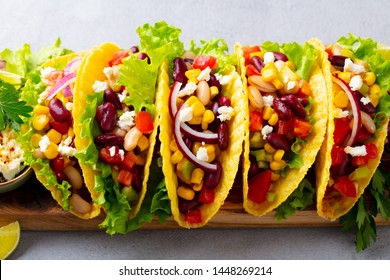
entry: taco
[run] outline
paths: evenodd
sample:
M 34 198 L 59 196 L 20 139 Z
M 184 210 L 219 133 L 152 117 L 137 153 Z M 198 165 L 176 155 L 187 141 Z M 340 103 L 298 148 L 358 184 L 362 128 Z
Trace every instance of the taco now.
M 21 98 L 34 108 L 31 117 L 25 120 L 26 130 L 20 137 L 24 151 L 25 163 L 32 166 L 38 179 L 51 193 L 53 197 L 64 209 L 77 216 L 86 219 L 98 216 L 101 211 L 101 207 L 95 203 L 98 194 L 91 188 L 85 184 L 80 166 L 76 157 L 77 153 L 74 143 L 75 138 L 74 129 L 74 116 L 75 101 L 73 96 L 75 80 L 79 73 L 78 69 L 83 56 L 73 53 L 48 60 L 40 68 L 28 74 L 28 79 L 22 91 Z
M 239 62 L 238 66 L 243 82 L 246 115 L 244 149 L 242 160 L 243 176 L 243 207 L 249 213 L 256 216 L 262 216 L 273 210 L 286 200 L 299 185 L 314 162 L 324 137 L 327 118 L 327 112 L 325 104 L 327 103 L 325 81 L 319 65 L 320 59 L 319 51 L 309 44 L 286 43 L 281 45 L 271 42 L 266 42 L 261 46 L 242 46 L 238 43 L 235 48 Z
M 173 67 L 169 77 L 165 76 L 164 82 L 169 86 L 169 80 L 173 81 L 170 93 L 167 86 L 163 100 L 160 138 L 163 163 L 163 171 L 166 178 L 166 185 L 171 203 L 172 215 L 179 225 L 186 228 L 192 228 L 204 226 L 217 212 L 225 200 L 233 184 L 237 172 L 244 134 L 244 123 L 245 119 L 241 80 L 234 66 L 234 57 L 226 55 L 227 45 L 222 39 L 206 41 L 202 41 L 202 46 L 198 48 L 192 43 L 191 51 L 184 52 L 181 57 L 177 57 L 172 61 Z
M 316 166 L 317 176 L 317 207 L 318 215 L 327 219 L 334 220 L 347 213 L 358 200 L 366 188 L 379 164 L 384 148 L 390 112 L 389 103 L 390 97 L 387 92 L 390 88 L 389 76 L 390 72 L 390 62 L 384 59 L 378 50 L 378 43 L 370 39 L 363 39 L 352 34 L 348 37 L 342 37 L 334 44 L 324 47 L 320 42 L 316 42 L 316 48 L 324 53 L 322 67 L 328 90 L 328 112 L 329 118 L 326 137 L 321 149 Z

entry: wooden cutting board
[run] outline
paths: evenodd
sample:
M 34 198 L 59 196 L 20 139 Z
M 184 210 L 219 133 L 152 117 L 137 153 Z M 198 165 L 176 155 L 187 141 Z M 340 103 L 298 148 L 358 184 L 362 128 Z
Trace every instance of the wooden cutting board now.
M 47 231 L 60 231 L 99 230 L 99 224 L 103 221 L 104 217 L 103 212 L 99 217 L 88 220 L 83 220 L 68 213 L 61 209 L 58 205 L 52 198 L 50 193 L 34 178 L 25 185 L 11 192 L 0 194 L 0 227 L 16 220 L 20 223 L 22 230 Z M 309 207 L 282 221 L 277 221 L 274 211 L 263 217 L 255 217 L 250 215 L 245 212 L 242 206 L 242 190 L 240 186 L 234 186 L 230 192 L 228 197 L 225 203 L 217 214 L 206 226 L 208 228 L 244 228 L 289 227 L 310 227 L 339 226 L 337 221 L 332 222 L 324 219 L 318 216 L 314 205 Z M 170 229 L 179 228 L 173 219 L 169 219 L 166 224 L 160 224 L 157 219 L 144 225 L 141 229 Z M 384 154 L 382 158 L 381 167 L 390 172 L 390 154 Z M 380 218 L 376 218 L 377 225 L 390 226 L 390 221 L 385 221 Z

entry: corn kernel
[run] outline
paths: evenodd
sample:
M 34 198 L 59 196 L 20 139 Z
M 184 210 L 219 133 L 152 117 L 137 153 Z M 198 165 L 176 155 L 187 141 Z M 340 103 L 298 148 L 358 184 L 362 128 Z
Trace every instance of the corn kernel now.
M 272 147 L 269 143 L 266 143 L 264 146 L 265 151 L 268 153 L 272 154 L 276 152 L 276 149 Z
M 200 142 L 194 142 L 192 147 L 192 151 L 195 155 L 197 153 L 199 149 L 202 145 Z
M 219 94 L 219 89 L 215 86 L 211 86 L 210 89 L 211 99 L 212 99 Z
M 269 125 L 274 126 L 277 124 L 279 119 L 277 113 L 273 113 L 269 119 L 268 121 Z
M 31 140 L 32 143 L 35 148 L 38 148 L 39 146 L 39 142 L 41 141 L 42 137 L 43 136 L 37 133 L 36 133 L 32 135 Z
M 74 131 L 72 127 L 69 127 L 68 130 L 67 136 L 73 138 L 75 137 L 75 135 Z
M 196 79 L 199 75 L 201 72 L 201 70 L 199 69 L 191 69 L 193 70 L 189 70 L 185 72 L 185 76 L 190 80 L 190 79 L 194 78 Z
M 278 77 L 278 71 L 274 63 L 269 63 L 264 66 L 265 67 L 261 70 L 261 74 L 262 76 L 264 81 L 266 82 L 270 82 Z
M 350 72 L 340 72 L 339 76 L 338 74 L 338 78 L 339 78 L 345 82 L 346 84 L 350 84 L 349 83 L 352 77 L 352 73 Z
M 291 69 L 293 71 L 297 70 L 296 69 L 295 65 L 291 60 L 287 60 L 289 61 L 285 62 L 285 65 Z
M 377 106 L 379 102 L 379 95 L 375 94 L 371 95 L 370 94 L 370 99 L 372 104 L 373 104 L 374 107 L 378 107 Z
M 192 106 L 195 102 L 200 102 L 198 98 L 194 95 L 190 96 L 185 102 L 188 106 Z
M 198 100 L 199 101 L 194 102 L 191 107 L 192 107 L 193 111 L 193 115 L 195 118 L 198 117 L 202 117 L 205 112 L 205 110 L 206 110 L 204 105 Z
M 203 115 L 202 120 L 202 128 L 203 130 L 207 130 L 208 126 L 208 124 L 209 124 L 214 121 L 215 117 L 214 113 L 210 110 L 206 110 Z
M 200 125 L 202 122 L 202 116 L 197 116 L 199 117 L 193 117 L 190 121 L 186 122 L 189 124 L 196 125 Z
M 212 162 L 216 158 L 215 147 L 213 144 L 205 144 L 207 145 L 202 146 L 206 148 L 208 156 L 208 162 Z
M 363 74 L 363 80 L 366 85 L 370 86 L 374 84 L 376 80 L 376 77 L 374 73 L 372 72 L 367 72 Z
M 277 161 L 273 160 L 275 161 L 270 162 L 270 166 L 271 170 L 275 171 L 279 170 L 284 166 L 285 162 L 284 160 Z
M 372 84 L 374 85 L 370 86 L 369 90 L 369 94 L 372 95 L 379 95 L 380 91 L 380 88 L 378 84 Z
M 34 129 L 39 131 L 40 130 L 44 129 L 49 122 L 49 117 L 46 115 L 38 115 L 33 118 L 33 125 Z
M 51 142 L 50 143 L 46 149 L 44 153 L 45 157 L 48 159 L 53 159 L 57 157 L 58 153 L 58 147 L 55 143 Z
M 263 138 L 261 134 L 261 132 L 257 131 L 253 133 L 251 138 L 250 139 L 250 147 L 256 149 L 260 148 L 264 146 L 264 142 Z
M 180 150 L 178 150 L 174 152 L 171 157 L 171 163 L 173 164 L 177 164 L 183 159 L 183 155 Z
M 181 186 L 179 186 L 177 190 L 177 195 L 182 198 L 186 200 L 191 200 L 195 197 L 195 193 L 192 189 Z
M 285 153 L 285 151 L 281 149 L 278 149 L 275 153 L 273 159 L 276 161 L 281 161 Z
M 142 152 L 146 150 L 149 146 L 150 145 L 149 140 L 145 135 L 142 135 L 139 139 L 137 143 L 137 146 L 138 150 Z
M 45 115 L 49 114 L 49 108 L 45 106 L 41 105 L 36 105 L 38 106 L 35 106 L 33 111 L 35 115 Z
M 349 100 L 347 94 L 342 90 L 341 90 L 337 92 L 334 98 L 334 105 L 335 105 L 340 108 L 344 108 L 348 106 L 349 102 Z
M 197 84 L 200 82 L 196 79 L 198 78 L 192 78 L 187 81 L 189 82 L 191 82 Z
M 280 174 L 273 172 L 272 171 L 271 177 L 271 181 L 275 182 L 276 181 L 280 178 Z
M 274 109 L 270 107 L 265 107 L 263 111 L 263 119 L 265 120 L 269 120 L 274 112 Z
M 271 82 L 275 87 L 278 90 L 280 90 L 284 88 L 284 84 L 282 80 L 280 78 L 276 78 L 271 81 Z
M 203 186 L 203 182 L 199 184 L 193 184 L 193 185 L 192 189 L 196 192 L 198 192 L 202 190 Z
M 204 171 L 202 169 L 198 168 L 197 168 L 195 169 L 194 169 L 191 175 L 191 183 L 196 184 L 201 184 L 202 181 L 204 176 Z
M 257 52 L 254 52 L 250 53 L 250 58 L 254 57 L 252 56 L 257 56 L 261 58 L 262 60 L 264 57 L 264 53 L 261 51 Z
M 170 150 L 174 152 L 178 150 L 178 147 L 175 139 L 173 138 L 171 142 L 170 143 Z
M 56 129 L 51 129 L 46 133 L 48 134 L 46 134 L 50 141 L 56 144 L 59 144 L 61 142 L 62 138 L 62 134 L 55 130 Z

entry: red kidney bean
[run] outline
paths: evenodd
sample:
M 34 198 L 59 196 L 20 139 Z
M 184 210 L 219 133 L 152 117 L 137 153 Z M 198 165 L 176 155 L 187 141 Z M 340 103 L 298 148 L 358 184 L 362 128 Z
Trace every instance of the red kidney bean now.
M 250 64 L 252 64 L 259 72 L 263 69 L 264 65 L 264 63 L 261 59 L 261 58 L 257 56 L 253 56 L 250 60 Z
M 71 120 L 71 114 L 64 106 L 61 100 L 57 98 L 54 98 L 50 100 L 49 105 L 49 110 L 51 115 L 54 119 L 56 121 L 61 123 L 68 122 Z
M 254 156 L 250 155 L 250 166 L 248 171 L 248 175 L 250 176 L 257 175 L 255 174 L 259 173 L 260 169 L 258 166 L 258 164 Z
M 231 100 L 226 96 L 220 95 L 218 99 L 218 102 L 219 106 L 231 106 Z
M 64 168 L 65 164 L 64 158 L 60 155 L 57 156 L 57 157 L 51 160 L 50 161 L 50 166 L 51 168 L 55 173 L 62 172 Z
M 151 64 L 150 59 L 149 57 L 146 53 L 143 52 L 139 53 L 138 58 L 138 59 L 142 60 L 147 59 L 147 63 L 150 64 L 150 62 Z
M 63 181 L 67 181 L 68 180 L 64 172 L 62 171 L 58 172 L 56 172 L 55 175 L 59 184 L 62 184 Z
M 107 102 L 111 102 L 115 107 L 118 110 L 122 109 L 122 105 L 119 98 L 118 94 L 113 91 L 110 89 L 106 89 L 104 92 L 104 100 Z
M 309 103 L 308 97 L 305 95 L 300 95 L 296 94 L 295 96 L 296 96 L 298 100 L 303 106 L 307 106 Z
M 185 75 L 185 73 L 188 69 L 187 70 L 187 66 L 183 58 L 179 57 L 176 57 L 174 60 L 174 66 L 173 77 L 174 81 L 177 81 L 184 84 L 186 83 L 188 79 Z
M 204 179 L 204 186 L 209 189 L 213 189 L 218 186 L 219 183 L 222 176 L 222 172 L 223 172 L 221 163 L 220 162 L 216 160 L 214 163 L 215 165 L 216 163 L 217 169 L 215 173 L 211 173 L 209 172 L 205 174 Z
M 184 61 L 191 64 L 192 65 L 194 61 L 194 59 L 190 58 L 184 58 Z
M 198 197 L 195 197 L 195 198 L 191 200 L 187 200 L 180 198 L 179 201 L 179 209 L 180 213 L 185 214 L 190 210 L 192 210 L 197 208 L 203 204 L 199 201 Z
M 367 104 L 363 104 L 362 100 L 360 99 L 364 97 L 359 91 L 353 91 L 353 92 L 358 100 L 359 101 L 359 105 L 360 109 L 370 115 L 374 114 L 375 112 L 375 108 L 371 102 Z
M 290 120 L 293 115 L 291 110 L 285 103 L 280 100 L 280 98 L 274 98 L 273 102 L 273 106 L 275 111 L 278 115 L 279 119 L 284 120 Z
M 335 165 L 331 167 L 331 171 L 333 176 L 338 177 L 350 174 L 353 170 L 354 168 L 351 163 L 351 157 L 349 154 L 345 154 L 344 158 L 341 164 Z
M 105 104 L 102 104 L 98 106 L 96 112 L 95 116 L 95 120 L 99 123 L 102 121 L 103 111 L 104 106 L 103 105 Z
M 192 150 L 193 146 L 193 141 L 188 137 L 184 137 L 183 140 L 187 147 L 191 150 Z
M 211 71 L 210 76 L 210 78 L 208 82 L 208 83 L 210 87 L 212 86 L 216 86 L 218 89 L 220 93 L 222 90 L 222 86 L 214 74 Z
M 302 119 L 306 118 L 307 114 L 307 113 L 303 105 L 301 104 L 296 96 L 289 94 L 291 95 L 288 95 L 281 97 L 281 100 L 293 111 L 295 115 Z
M 332 65 L 337 66 L 343 66 L 345 65 L 345 61 L 347 58 L 347 57 L 340 55 L 333 55 L 328 58 L 328 59 Z
M 94 142 L 97 145 L 102 147 L 109 146 L 123 146 L 124 140 L 125 139 L 115 134 L 102 134 L 95 137 Z
M 139 50 L 138 46 L 132 46 L 131 48 L 130 46 L 130 51 L 134 54 L 139 52 Z
M 116 109 L 114 105 L 110 102 L 105 102 L 103 105 L 102 110 L 103 110 L 100 123 L 100 126 L 103 132 L 106 133 L 113 131 L 116 125 Z
M 279 133 L 272 132 L 267 135 L 267 142 L 275 149 L 281 149 L 285 151 L 287 153 L 291 151 L 291 146 L 289 141 L 286 135 L 282 134 L 277 134 Z
M 229 128 L 227 123 L 225 122 L 221 122 L 218 128 L 218 145 L 220 150 L 223 151 L 227 149 L 229 145 Z
M 275 60 L 276 61 L 281 60 L 285 62 L 289 61 L 288 60 L 287 56 L 285 54 L 278 52 L 273 52 Z
M 69 122 L 59 123 L 61 122 L 52 121 L 54 122 L 50 122 L 51 127 L 63 135 L 68 133 L 69 126 Z
M 135 191 L 139 193 L 142 189 L 142 167 L 135 164 L 131 170 L 132 175 L 133 173 L 133 177 L 132 186 Z
M 216 117 L 219 115 L 218 110 L 219 106 L 218 102 L 212 102 L 211 107 L 210 105 L 210 110 L 213 111 L 215 117 L 213 121 L 208 126 L 208 128 L 210 131 L 217 132 L 218 128 L 219 128 L 219 124 L 221 123 L 219 118 Z

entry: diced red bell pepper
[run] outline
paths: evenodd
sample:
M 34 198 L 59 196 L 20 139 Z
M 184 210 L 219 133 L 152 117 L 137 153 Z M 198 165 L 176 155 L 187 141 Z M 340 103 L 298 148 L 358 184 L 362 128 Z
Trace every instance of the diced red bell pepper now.
M 256 75 L 260 75 L 260 73 L 256 68 L 256 67 L 251 64 L 248 64 L 246 67 L 246 74 L 248 77 L 251 76 Z
M 335 179 L 335 181 L 334 188 L 342 194 L 343 196 L 348 197 L 356 197 L 357 193 L 356 187 L 354 183 L 350 180 L 348 176 L 343 176 Z
M 128 50 L 121 50 L 114 53 L 114 58 L 109 61 L 109 66 L 112 67 L 112 66 L 122 64 L 122 59 L 129 56 L 130 55 Z
M 120 169 L 130 170 L 135 165 L 137 158 L 133 151 L 127 151 L 123 159 L 123 161 L 121 161 L 119 165 L 118 165 Z
M 366 145 L 365 143 L 367 153 L 367 157 L 370 159 L 376 159 L 378 156 L 378 149 L 374 143 L 367 143 Z
M 109 146 L 102 148 L 99 153 L 100 158 L 106 163 L 111 164 L 117 164 L 122 162 L 122 157 L 119 153 L 119 147 L 115 146 Z M 115 151 L 113 157 L 111 154 L 109 149 L 112 147 L 115 147 Z
M 201 223 L 202 221 L 201 211 L 198 209 L 196 210 L 189 210 L 185 216 L 185 221 L 191 224 Z
M 202 188 L 199 198 L 199 201 L 205 204 L 209 204 L 213 202 L 215 198 L 215 193 L 213 189 L 209 189 L 204 187 L 205 188 Z
M 216 69 L 217 67 L 218 66 L 216 57 L 212 56 L 203 56 L 199 55 L 201 56 L 196 56 L 193 63 L 193 68 L 203 70 L 207 68 L 208 67 L 211 69 Z
M 357 142 L 363 142 L 369 139 L 370 139 L 373 134 L 367 131 L 367 129 L 363 126 L 362 126 L 358 129 L 357 136 Z
M 339 118 L 335 119 L 335 128 L 333 136 L 335 145 L 342 146 L 348 136 L 351 133 L 351 129 L 349 125 L 349 120 L 346 116 L 346 118 Z
M 250 54 L 254 52 L 260 52 L 261 50 L 262 49 L 258 46 L 243 46 L 243 54 L 245 61 L 245 65 L 248 65 L 250 62 Z
M 152 114 L 148 112 L 142 111 L 141 111 L 136 114 L 135 119 L 136 127 L 143 133 L 148 134 L 152 132 L 154 127 Z
M 121 169 L 118 174 L 117 178 L 118 182 L 125 186 L 131 186 L 133 178 L 133 174 L 129 171 L 127 170 Z
M 250 127 L 249 125 L 250 132 L 253 132 L 260 131 L 263 127 L 262 123 L 263 119 L 262 113 L 257 111 L 254 111 L 250 112 Z
M 270 188 L 271 182 L 272 173 L 269 169 L 259 173 L 250 178 L 248 182 L 248 199 L 258 204 L 263 203 L 266 199 L 266 195 Z
M 294 118 L 294 122 L 293 135 L 300 138 L 307 138 L 310 132 L 310 128 L 311 126 L 310 122 L 304 119 L 298 118 Z
M 355 166 L 360 166 L 367 165 L 367 164 L 369 160 L 369 159 L 367 155 L 365 156 L 356 156 L 352 158 L 352 165 Z
M 344 162 L 345 158 L 347 155 L 344 150 L 344 147 L 334 145 L 331 152 L 332 163 L 331 165 L 333 166 L 338 165 Z

